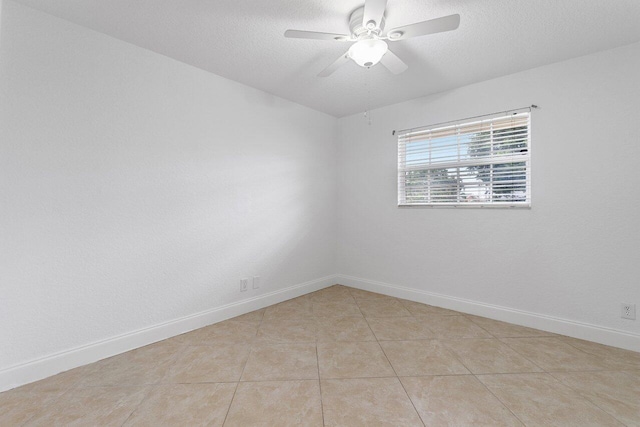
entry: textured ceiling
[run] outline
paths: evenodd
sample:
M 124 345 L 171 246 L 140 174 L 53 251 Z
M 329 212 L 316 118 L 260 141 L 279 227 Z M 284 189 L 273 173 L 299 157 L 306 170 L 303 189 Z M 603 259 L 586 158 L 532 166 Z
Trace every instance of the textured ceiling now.
M 409 65 L 409 70 L 395 76 L 379 65 L 369 70 L 361 68 L 351 62 L 327 78 L 318 78 L 317 74 L 347 49 L 350 44 L 313 40 L 285 39 L 283 34 L 287 28 L 347 34 L 349 13 L 363 4 L 363 0 L 96 0 L 16 0 L 23 4 L 222 76 L 339 117 L 373 108 L 443 91 L 574 57 L 640 41 L 640 0 L 388 0 L 386 29 L 456 13 L 461 14 L 461 24 L 457 31 L 390 43 L 390 48 Z

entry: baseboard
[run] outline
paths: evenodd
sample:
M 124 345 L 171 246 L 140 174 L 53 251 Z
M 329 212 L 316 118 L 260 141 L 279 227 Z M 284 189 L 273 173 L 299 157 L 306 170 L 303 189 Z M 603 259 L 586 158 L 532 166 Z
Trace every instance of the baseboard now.
M 191 315 L 64 351 L 58 353 L 0 370 L 0 392 L 48 377 L 52 375 L 166 339 L 193 330 L 309 293 L 339 283 L 343 285 L 480 316 L 538 329 L 635 351 L 640 351 L 640 335 L 627 332 L 545 315 L 489 304 L 356 277 L 338 274 L 328 276 L 255 297 L 218 307 Z
M 560 318 L 464 299 L 366 279 L 338 274 L 336 280 L 342 285 L 427 304 L 524 326 L 581 339 L 635 351 L 640 351 L 640 335 L 618 330 Z
M 81 366 L 190 331 L 262 308 L 330 286 L 336 283 L 337 275 L 331 275 L 252 298 L 225 305 L 170 321 L 64 351 L 41 358 L 0 370 L 0 392 L 26 384 Z

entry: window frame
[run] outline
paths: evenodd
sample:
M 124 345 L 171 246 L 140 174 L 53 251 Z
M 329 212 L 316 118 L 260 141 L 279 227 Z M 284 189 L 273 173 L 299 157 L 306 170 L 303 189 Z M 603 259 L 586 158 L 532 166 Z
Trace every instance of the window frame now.
M 398 208 L 499 208 L 503 209 L 507 208 L 530 209 L 532 204 L 531 184 L 532 184 L 531 166 L 532 160 L 532 121 L 531 108 L 525 108 L 469 118 L 443 123 L 404 130 L 397 133 L 397 186 L 397 198 Z M 460 160 L 460 128 L 469 127 L 478 124 L 498 122 L 517 115 L 526 115 L 526 154 L 522 154 L 525 165 L 525 201 L 494 201 L 492 195 L 489 201 L 479 202 L 460 202 L 461 191 L 460 182 L 460 169 L 472 166 L 493 165 L 504 164 L 509 162 L 501 162 L 498 156 L 488 156 L 474 162 L 468 159 Z M 427 133 L 437 131 L 441 131 L 447 128 L 455 128 L 457 136 L 458 160 L 444 163 L 430 163 L 429 167 L 412 169 L 426 171 L 445 169 L 457 169 L 457 194 L 458 200 L 449 202 L 436 202 L 432 201 L 419 203 L 406 201 L 406 172 L 411 169 L 407 167 L 406 141 L 402 141 L 406 135 L 417 132 Z M 427 179 L 428 198 L 432 197 L 431 180 Z M 495 143 L 493 130 L 490 135 L 490 146 L 492 151 Z M 517 156 L 505 156 L 504 160 L 517 159 Z M 494 188 L 492 180 L 488 191 L 493 192 Z M 429 147 L 430 162 L 433 148 Z M 472 135 L 472 131 L 461 135 Z M 513 161 L 510 163 L 521 163 Z

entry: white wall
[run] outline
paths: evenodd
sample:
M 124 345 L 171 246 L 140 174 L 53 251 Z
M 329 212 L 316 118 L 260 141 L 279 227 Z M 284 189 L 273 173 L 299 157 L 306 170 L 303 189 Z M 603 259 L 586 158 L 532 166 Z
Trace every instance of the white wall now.
M 2 20 L 2 16 L 3 2 L 4 1 L 0 0 L 0 45 L 1 43 L 1 36 Z
M 0 373 L 27 362 L 250 298 L 334 274 L 336 119 L 11 2 L 4 2 L 0 69 Z M 239 293 L 239 278 L 255 275 L 262 277 L 262 289 Z
M 540 68 L 372 111 L 371 127 L 361 114 L 340 119 L 339 238 L 338 267 L 347 284 L 382 285 L 376 289 L 403 287 L 427 294 L 446 297 L 433 299 L 454 307 L 496 306 L 519 312 L 594 326 L 591 332 L 613 332 L 631 339 L 615 343 L 640 350 L 640 322 L 620 319 L 621 302 L 640 303 L 640 221 L 640 191 L 638 119 L 640 44 L 636 44 Z M 431 124 L 531 105 L 542 106 L 532 114 L 532 140 L 533 208 L 528 210 L 397 208 L 397 149 L 392 130 Z M 472 304 L 455 303 L 460 298 Z

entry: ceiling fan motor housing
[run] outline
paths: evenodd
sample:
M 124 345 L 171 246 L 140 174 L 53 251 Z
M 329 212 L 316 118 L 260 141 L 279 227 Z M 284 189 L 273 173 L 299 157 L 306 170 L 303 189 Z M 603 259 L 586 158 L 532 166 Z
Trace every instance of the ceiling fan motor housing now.
M 364 11 L 364 7 L 360 7 L 353 12 L 350 17 L 349 26 L 351 34 L 356 38 L 360 38 L 361 36 L 369 34 L 369 31 L 374 34 L 380 36 L 384 28 L 385 22 L 385 17 L 383 16 L 380 23 L 376 22 L 375 28 L 371 30 L 366 27 L 363 23 Z

